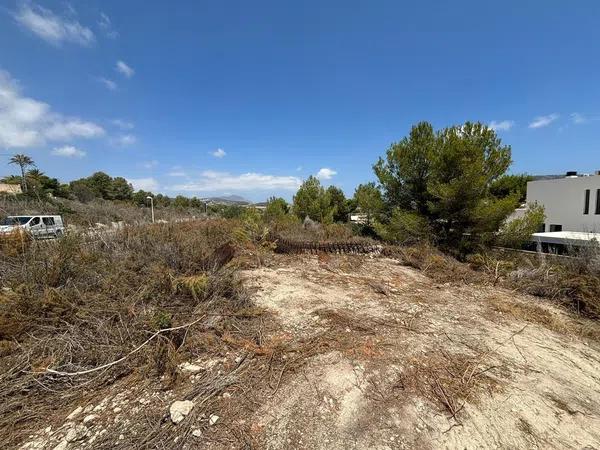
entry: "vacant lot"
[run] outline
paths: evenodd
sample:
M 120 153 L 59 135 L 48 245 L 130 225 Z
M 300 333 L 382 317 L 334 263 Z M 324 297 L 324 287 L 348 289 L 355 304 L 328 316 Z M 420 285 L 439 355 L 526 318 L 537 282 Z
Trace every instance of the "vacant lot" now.
M 437 284 L 425 276 L 390 259 L 355 256 L 279 256 L 270 267 L 245 272 L 247 283 L 255 288 L 255 302 L 275 313 L 292 339 L 313 342 L 323 350 L 296 373 L 290 375 L 254 418 L 264 432 L 266 448 L 597 448 L 600 444 L 600 346 L 573 335 L 574 330 L 587 330 L 595 324 L 576 321 L 565 312 L 543 303 L 541 299 L 522 297 L 495 287 Z
M 184 225 L 157 227 L 153 239 L 146 239 L 147 232 L 118 234 L 109 247 L 91 248 L 71 244 L 73 255 L 95 265 L 88 275 L 62 272 L 53 290 L 69 301 L 70 309 L 56 310 L 55 301 L 43 303 L 46 318 L 37 322 L 27 316 L 18 316 L 29 329 L 13 331 L 12 344 L 5 337 L 0 362 L 4 397 L 1 439 L 5 448 L 73 449 L 78 448 L 267 448 L 345 449 L 350 448 L 600 448 L 600 352 L 598 323 L 579 318 L 541 299 L 482 284 L 467 284 L 464 279 L 440 283 L 394 259 L 364 255 L 279 255 L 250 246 L 238 245 L 235 258 L 227 263 L 221 257 L 228 247 L 221 247 L 224 224 L 196 226 Z M 30 294 L 15 282 L 20 275 L 9 273 L 12 287 L 4 292 L 3 315 L 12 317 L 8 306 Z M 105 283 L 94 274 L 104 271 L 117 281 Z

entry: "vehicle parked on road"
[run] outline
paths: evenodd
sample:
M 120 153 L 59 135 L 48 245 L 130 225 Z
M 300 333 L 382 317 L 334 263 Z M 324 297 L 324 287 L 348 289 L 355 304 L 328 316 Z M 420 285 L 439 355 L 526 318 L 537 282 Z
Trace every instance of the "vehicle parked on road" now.
M 45 239 L 58 238 L 64 235 L 65 229 L 61 215 L 20 215 L 18 216 L 8 216 L 0 221 L 0 235 L 4 235 L 12 233 L 16 231 L 25 232 L 29 234 L 36 239 Z

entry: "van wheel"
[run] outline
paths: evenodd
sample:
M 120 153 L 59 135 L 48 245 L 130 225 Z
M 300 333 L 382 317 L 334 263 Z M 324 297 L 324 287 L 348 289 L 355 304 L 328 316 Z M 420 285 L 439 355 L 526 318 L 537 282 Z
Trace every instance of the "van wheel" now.
M 62 230 L 57 230 L 55 233 L 55 238 L 60 238 L 64 235 L 63 234 Z

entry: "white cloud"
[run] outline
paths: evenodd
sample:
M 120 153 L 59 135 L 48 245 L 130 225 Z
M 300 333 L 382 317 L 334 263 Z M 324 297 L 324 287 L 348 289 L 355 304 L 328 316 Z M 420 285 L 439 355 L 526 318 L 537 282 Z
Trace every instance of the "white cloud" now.
M 115 119 L 111 121 L 113 125 L 123 130 L 130 130 L 134 128 L 134 124 L 131 122 L 119 119 Z
M 515 122 L 511 120 L 505 120 L 501 121 L 491 121 L 488 127 L 496 131 L 507 131 L 511 129 L 515 124 Z
M 316 177 L 322 180 L 326 180 L 330 179 L 338 173 L 336 171 L 329 168 L 321 168 L 316 175 Z
M 170 190 L 179 191 L 195 191 L 193 192 L 208 191 L 212 192 L 219 191 L 242 191 L 265 190 L 295 190 L 301 185 L 301 181 L 298 177 L 290 176 L 279 176 L 256 173 L 248 173 L 236 175 L 224 172 L 203 171 L 199 180 L 177 185 L 170 187 Z
M 131 178 L 127 178 L 127 181 L 132 184 L 132 185 L 135 190 L 154 191 L 152 192 L 158 191 L 160 187 L 158 181 L 154 178 L 148 177 L 146 178 L 136 178 L 138 179 Z
M 56 147 L 51 153 L 52 155 L 57 156 L 71 158 L 81 158 L 85 156 L 86 152 L 77 148 L 73 146 L 65 146 L 61 147 Z
M 137 141 L 137 137 L 131 134 L 124 134 L 112 139 L 111 141 L 114 145 L 123 147 L 128 146 L 134 145 Z
M 298 166 L 296 169 L 296 171 L 302 171 L 303 170 L 303 166 Z
M 219 158 L 223 158 L 226 154 L 226 152 L 220 148 L 218 148 L 218 149 L 211 153 L 214 157 Z
M 127 78 L 131 78 L 135 73 L 135 70 L 124 62 L 120 60 L 116 62 L 116 65 L 115 70 L 123 75 Z
M 159 164 L 160 163 L 156 160 L 149 160 L 151 161 L 146 161 L 141 165 L 146 169 L 151 169 L 156 168 Z
M 169 172 L 168 171 L 167 176 L 174 177 L 185 177 L 187 176 L 186 172 L 179 170 L 173 170 Z
M 85 122 L 78 119 L 70 119 L 52 124 L 46 131 L 46 135 L 50 140 L 63 141 L 68 141 L 75 137 L 92 138 L 100 136 L 104 134 L 104 130 L 99 126 L 90 122 Z
M 53 112 L 49 104 L 23 96 L 17 82 L 11 78 L 8 72 L 0 71 L 0 147 L 13 148 L 39 146 L 43 145 L 48 141 L 68 142 L 77 138 L 96 138 L 105 135 L 104 129 L 97 124 L 77 118 L 66 117 L 59 113 Z
M 529 125 L 529 128 L 533 128 L 533 129 L 545 127 L 549 125 L 555 121 L 559 118 L 559 115 L 555 113 L 549 115 L 536 117 Z
M 26 2 L 22 2 L 19 10 L 13 13 L 13 15 L 17 22 L 30 31 L 47 42 L 54 45 L 59 45 L 66 41 L 84 46 L 88 46 L 94 43 L 95 39 L 94 33 L 88 28 L 82 25 L 78 22 L 65 17 L 58 16 L 50 10 L 42 7 L 34 3 Z
M 99 83 L 103 84 L 106 88 L 112 91 L 116 91 L 118 86 L 117 86 L 116 82 L 113 81 L 109 79 L 102 77 L 97 77 L 96 79 Z
M 120 34 L 113 28 L 111 20 L 107 14 L 100 12 L 100 18 L 98 21 L 98 25 L 103 32 L 106 36 L 112 39 L 116 39 Z
M 600 116 L 590 116 L 579 113 L 572 113 L 570 116 L 573 123 L 577 125 L 586 124 L 590 122 L 600 121 Z

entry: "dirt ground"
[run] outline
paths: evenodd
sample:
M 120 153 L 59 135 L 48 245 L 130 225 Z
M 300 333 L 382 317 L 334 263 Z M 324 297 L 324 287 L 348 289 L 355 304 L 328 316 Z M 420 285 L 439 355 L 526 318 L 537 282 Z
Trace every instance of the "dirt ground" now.
M 291 338 L 305 342 L 328 342 L 302 368 L 282 377 L 276 393 L 253 414 L 254 427 L 261 431 L 265 448 L 347 449 L 352 448 L 394 449 L 401 448 L 600 448 L 600 346 L 568 331 L 581 328 L 582 321 L 541 299 L 519 295 L 497 287 L 437 284 L 419 272 L 388 258 L 332 255 L 278 256 L 266 267 L 243 272 L 257 304 L 274 312 Z
M 73 380 L 72 399 L 58 404 L 41 429 L 33 430 L 18 448 L 59 450 L 152 448 L 173 449 L 400 449 L 551 448 L 600 449 L 600 342 L 600 323 L 583 320 L 543 299 L 524 296 L 495 286 L 469 285 L 463 281 L 441 284 L 394 259 L 361 255 L 270 255 L 261 267 L 241 270 L 242 280 L 256 306 L 231 325 L 240 333 L 223 333 L 220 323 L 234 318 L 209 317 L 187 333 L 186 359 L 176 359 L 175 380 L 163 376 L 158 382 L 137 371 L 98 390 L 86 390 L 83 383 Z M 189 407 L 176 422 L 173 406 L 187 402 Z

